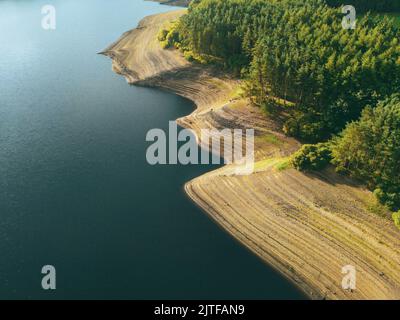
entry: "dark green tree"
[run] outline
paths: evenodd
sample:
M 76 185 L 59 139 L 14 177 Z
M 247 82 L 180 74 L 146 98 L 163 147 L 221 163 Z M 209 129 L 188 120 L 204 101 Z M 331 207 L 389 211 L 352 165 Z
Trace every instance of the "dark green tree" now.
M 374 108 L 369 107 L 365 108 L 359 121 L 350 123 L 339 137 L 335 140 L 332 148 L 333 162 L 337 167 L 338 171 L 347 173 L 352 176 L 362 180 L 366 182 L 370 188 L 382 202 L 397 210 L 400 209 L 400 101 L 400 95 L 393 95 L 392 97 L 380 103 Z

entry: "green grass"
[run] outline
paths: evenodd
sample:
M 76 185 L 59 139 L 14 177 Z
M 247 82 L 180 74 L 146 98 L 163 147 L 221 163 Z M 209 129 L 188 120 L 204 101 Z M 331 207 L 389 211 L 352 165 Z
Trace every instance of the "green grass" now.
M 274 167 L 279 171 L 283 171 L 288 169 L 293 168 L 292 162 L 290 157 L 288 157 L 283 159 Z
M 242 86 L 239 85 L 234 88 L 234 89 L 231 93 L 231 98 L 233 99 L 237 99 L 245 97 L 245 92 Z
M 276 136 L 272 134 L 268 134 L 264 136 L 263 139 L 266 142 L 274 145 L 279 146 L 282 144 L 282 141 Z
M 368 194 L 368 196 L 364 199 L 366 206 L 367 210 L 372 213 L 385 218 L 390 218 L 391 214 L 389 208 L 379 202 L 377 198 L 373 195 L 372 194 Z
M 254 168 L 256 172 L 258 171 L 262 171 L 266 169 L 271 166 L 274 166 L 279 160 L 280 159 L 273 158 L 269 158 L 267 159 L 261 160 L 256 162 Z
M 273 134 L 269 134 L 269 133 L 262 136 L 255 138 L 259 141 L 270 144 L 271 145 L 278 146 L 282 146 L 284 143 L 284 141 L 280 139 L 280 138 Z
M 395 213 L 393 213 L 392 217 L 396 226 L 400 229 L 400 211 L 399 211 Z
M 266 169 L 271 167 L 276 170 L 281 171 L 292 168 L 292 163 L 291 165 L 290 157 L 285 157 L 283 158 L 270 158 L 259 161 L 255 163 L 255 171 L 258 172 L 266 170 Z

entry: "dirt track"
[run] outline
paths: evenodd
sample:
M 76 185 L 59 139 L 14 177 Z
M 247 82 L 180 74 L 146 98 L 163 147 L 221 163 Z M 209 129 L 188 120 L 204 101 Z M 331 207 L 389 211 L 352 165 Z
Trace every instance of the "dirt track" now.
M 193 129 L 197 134 L 201 128 L 256 128 L 256 144 L 257 172 L 249 176 L 233 176 L 230 165 L 186 183 L 185 188 L 190 197 L 229 232 L 251 250 L 294 282 L 313 298 L 344 299 L 400 299 L 400 234 L 391 221 L 370 212 L 368 207 L 373 198 L 371 193 L 329 171 L 319 175 L 307 175 L 291 169 L 280 171 L 275 168 L 281 156 L 289 155 L 300 146 L 298 142 L 283 135 L 276 122 L 266 118 L 259 110 L 234 94 L 238 85 L 238 81 L 207 67 L 189 64 L 176 50 L 163 50 L 155 38 L 162 25 L 179 17 L 184 10 L 144 18 L 137 29 L 127 32 L 103 53 L 113 58 L 113 69 L 125 76 L 130 83 L 158 87 L 175 92 L 194 101 L 198 108 L 193 114 L 178 120 L 181 125 Z M 351 292 L 342 289 L 342 267 L 349 264 L 357 269 L 357 289 Z

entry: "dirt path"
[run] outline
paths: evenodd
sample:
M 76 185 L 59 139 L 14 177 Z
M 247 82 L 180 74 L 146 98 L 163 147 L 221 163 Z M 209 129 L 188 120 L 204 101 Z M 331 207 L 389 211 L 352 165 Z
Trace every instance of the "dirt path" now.
M 216 221 L 262 259 L 293 281 L 311 297 L 317 299 L 400 299 L 400 233 L 390 221 L 368 211 L 368 207 L 373 194 L 331 172 L 315 175 L 307 175 L 291 169 L 280 171 L 275 168 L 281 157 L 290 154 L 301 145 L 295 140 L 284 136 L 280 129 L 280 125 L 269 119 L 244 99 L 236 96 L 238 81 L 209 67 L 193 65 L 187 62 L 177 50 L 163 50 L 156 39 L 159 30 L 167 22 L 178 18 L 185 10 L 146 17 L 137 28 L 124 34 L 118 41 L 105 50 L 104 54 L 113 59 L 113 69 L 127 78 L 128 82 L 133 84 L 159 87 L 176 93 L 194 101 L 198 107 L 193 114 L 177 120 L 182 126 L 193 129 L 197 134 L 202 129 L 218 128 L 256 128 L 256 146 L 257 172 L 249 176 L 233 176 L 230 165 L 186 183 L 185 188 L 189 196 L 198 204 Z M 351 292 L 342 289 L 342 266 L 353 265 L 357 272 L 357 289 Z

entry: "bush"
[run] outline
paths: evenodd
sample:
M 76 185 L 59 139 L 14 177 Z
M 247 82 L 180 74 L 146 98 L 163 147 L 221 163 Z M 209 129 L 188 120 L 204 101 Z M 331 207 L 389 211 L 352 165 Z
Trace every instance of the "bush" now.
M 301 149 L 294 154 L 291 161 L 293 165 L 296 169 L 301 171 L 316 170 L 320 170 L 324 168 L 329 164 L 332 159 L 331 151 L 329 144 L 325 143 L 320 143 L 312 145 L 310 144 L 303 145 Z
M 377 186 L 379 187 L 374 190 L 374 195 L 376 196 L 380 203 L 384 204 L 395 211 L 398 207 L 399 209 L 400 197 L 400 189 L 394 190 L 393 191 L 393 187 L 384 184 Z
M 166 37 L 166 40 L 170 48 L 171 47 L 176 47 L 179 42 L 179 32 L 174 29 L 171 29 L 168 33 Z
M 169 26 L 169 30 L 164 28 L 159 31 L 157 38 L 159 42 L 161 42 L 163 49 L 176 47 L 177 49 L 180 45 L 180 35 L 178 30 L 179 28 L 179 22 L 174 22 Z
M 190 62 L 196 61 L 195 60 L 195 59 L 192 51 L 185 51 L 184 54 L 184 58 Z
M 290 117 L 285 123 L 283 127 L 283 129 L 284 133 L 288 136 L 295 137 L 299 135 L 300 128 L 299 127 L 298 121 L 293 117 Z
M 160 31 L 158 35 L 158 39 L 160 42 L 165 41 L 168 34 L 169 33 L 168 30 L 164 29 L 160 30 Z
M 309 114 L 297 113 L 286 121 L 283 127 L 283 130 L 286 135 L 299 138 L 306 142 L 314 143 L 322 140 L 326 138 L 326 134 L 327 130 L 324 126 L 324 124 L 321 120 L 314 116 Z

